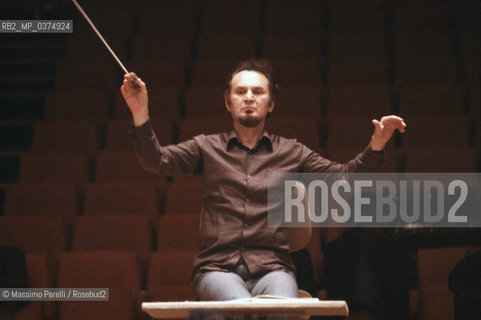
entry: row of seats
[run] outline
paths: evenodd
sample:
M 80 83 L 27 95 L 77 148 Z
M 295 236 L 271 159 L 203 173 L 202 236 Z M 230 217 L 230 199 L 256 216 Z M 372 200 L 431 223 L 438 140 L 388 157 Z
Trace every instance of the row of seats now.
M 81 153 L 31 153 L 23 153 L 20 162 L 18 180 L 21 184 L 30 183 L 56 183 L 71 184 L 82 190 L 87 184 L 98 183 L 134 182 L 153 182 L 159 190 L 166 190 L 166 177 L 153 174 L 142 169 L 134 153 L 130 152 L 100 152 L 96 154 L 94 164 L 90 163 L 88 157 Z M 384 166 L 377 171 L 381 172 L 477 172 L 479 157 L 475 148 L 465 145 L 445 145 L 437 146 L 418 146 L 404 150 L 386 147 Z M 368 144 L 363 143 L 353 147 L 342 147 L 323 150 L 320 154 L 327 158 L 342 163 L 352 159 Z M 174 177 L 175 181 L 181 177 Z
M 140 314 L 138 307 L 141 301 L 177 301 L 192 300 L 195 294 L 189 284 L 193 251 L 169 251 L 152 253 L 146 273 L 139 267 L 137 258 L 133 252 L 106 251 L 65 252 L 60 254 L 57 287 L 62 288 L 88 287 L 97 288 L 110 288 L 109 302 L 56 302 L 33 302 L 20 312 L 15 319 L 54 319 L 57 313 L 57 319 L 136 319 Z M 448 278 L 455 265 L 465 256 L 479 249 L 466 247 L 451 247 L 447 248 L 421 249 L 417 252 L 418 279 L 419 287 L 410 292 L 411 315 L 421 315 L 424 320 L 435 320 L 452 319 L 454 314 L 454 296 L 448 288 Z M 27 253 L 26 258 L 28 273 L 32 287 L 46 288 L 55 286 L 48 277 L 47 255 L 38 253 Z M 141 290 L 144 277 L 146 285 L 145 294 Z
M 175 181 L 168 183 L 164 176 L 164 180 L 145 182 L 134 181 L 86 183 L 84 187 L 59 181 L 46 183 L 20 183 L 7 186 L 3 211 L 5 215 L 27 215 L 31 214 L 57 216 L 61 216 L 69 220 L 80 213 L 88 215 L 95 214 L 123 214 L 148 216 L 155 220 L 160 212 L 164 214 L 175 214 L 184 213 L 199 214 L 202 206 L 201 198 L 202 194 L 199 179 L 179 178 Z M 188 193 L 190 201 L 183 199 Z
M 393 85 L 402 87 L 416 85 L 431 84 L 455 86 L 461 84 L 469 87 L 476 83 L 476 65 L 448 56 L 439 55 L 435 56 L 402 56 L 394 62 L 389 62 L 387 58 L 372 56 L 364 56 L 346 55 L 327 59 L 310 56 L 304 57 L 269 57 L 278 73 L 279 82 L 282 87 L 306 85 L 316 86 L 337 85 Z M 240 58 L 227 58 L 223 55 L 216 58 L 181 61 L 173 61 L 158 59 L 140 59 L 127 64 L 128 69 L 135 72 L 153 87 L 165 86 L 180 89 L 192 87 L 223 86 L 227 75 L 232 69 L 233 64 L 242 59 L 255 57 L 258 55 L 253 55 Z M 85 60 L 63 60 L 58 63 L 56 78 L 56 88 L 96 88 L 116 92 L 121 83 L 122 79 L 118 65 L 107 56 L 108 53 L 99 52 L 100 57 L 97 61 Z M 84 64 L 90 67 L 84 69 Z
M 90 120 L 59 120 L 39 121 L 34 124 L 31 151 L 36 153 L 61 152 L 76 152 L 85 154 L 92 158 L 98 151 L 115 152 L 134 151 L 134 143 L 129 133 L 132 125 L 131 120 L 124 120 L 110 120 L 105 122 Z M 265 125 L 269 132 L 289 138 L 295 138 L 312 149 L 317 150 L 325 149 L 332 150 L 346 148 L 357 150 L 369 142 L 372 129 L 371 120 L 390 113 L 385 112 L 371 116 L 350 114 L 344 117 L 303 118 L 299 117 L 293 119 L 281 118 L 274 113 Z M 475 138 L 479 125 L 471 116 L 444 116 L 421 116 L 403 117 L 408 125 L 408 131 L 403 135 L 402 143 L 396 144 L 407 149 L 423 147 L 467 147 L 475 145 Z M 153 117 L 152 125 L 161 145 L 166 145 L 187 140 L 199 134 L 212 134 L 232 131 L 232 123 L 226 110 L 224 118 L 204 118 L 179 121 L 157 120 Z
M 476 9 L 476 1 L 467 1 L 465 5 L 428 4 L 387 4 L 371 5 L 340 2 L 331 2 L 326 5 L 316 2 L 303 3 L 259 1 L 249 5 L 229 1 L 221 6 L 207 2 L 195 2 L 179 4 L 161 4 L 144 1 L 127 12 L 123 6 L 116 6 L 117 10 L 108 10 L 109 14 L 123 21 L 121 30 L 109 26 L 107 19 L 102 19 L 104 5 L 91 5 L 94 13 L 99 15 L 100 29 L 105 31 L 113 46 L 128 63 L 151 62 L 162 60 L 186 63 L 192 59 L 201 61 L 228 57 L 232 60 L 262 55 L 270 58 L 313 59 L 334 65 L 341 64 L 354 65 L 354 69 L 373 70 L 372 66 L 382 66 L 383 70 L 398 73 L 400 84 L 409 83 L 418 76 L 424 81 L 426 77 L 440 81 L 457 82 L 460 75 L 470 72 L 476 64 L 476 41 L 478 29 L 472 16 Z M 68 51 L 64 66 L 60 66 L 60 70 L 69 69 L 73 63 L 82 64 L 82 60 L 95 54 L 98 63 L 106 61 L 113 68 L 117 68 L 99 41 L 93 35 L 87 24 L 79 18 L 79 30 L 71 39 L 71 47 Z M 363 60 L 373 60 L 367 69 Z M 387 71 L 379 79 L 386 79 Z M 95 71 L 91 64 L 90 75 Z M 101 69 L 106 71 L 107 64 Z M 463 19 L 466 15 L 472 19 Z
M 276 102 L 275 116 L 279 118 L 294 117 L 319 119 L 323 116 L 336 117 L 355 116 L 377 116 L 395 111 L 405 116 L 454 115 L 466 115 L 473 112 L 474 106 L 470 103 L 473 93 L 468 92 L 458 85 L 413 84 L 400 87 L 394 90 L 388 85 L 370 84 L 331 85 L 327 90 L 321 86 L 309 85 L 281 87 Z M 228 114 L 225 108 L 222 79 L 228 73 L 218 72 L 219 85 L 191 88 L 184 91 L 169 87 L 156 86 L 155 82 L 161 78 L 151 71 L 145 76 L 153 81 L 153 86 L 148 82 L 150 112 L 154 119 L 171 120 L 209 118 L 222 118 L 228 120 Z M 45 104 L 45 119 L 130 119 L 130 112 L 118 89 L 114 102 L 109 100 L 108 96 L 103 90 L 93 89 L 57 89 L 47 94 Z M 216 79 L 212 71 L 210 80 Z M 306 76 L 305 84 L 310 82 Z M 360 78 L 358 82 L 366 82 Z M 204 74 L 209 74 L 207 68 Z
M 147 265 L 152 252 L 179 251 L 196 251 L 199 246 L 199 238 L 200 214 L 185 213 L 176 215 L 165 215 L 158 217 L 158 222 L 155 228 L 151 223 L 149 217 L 123 214 L 97 215 L 89 215 L 70 217 L 73 222 L 72 232 L 70 233 L 61 217 L 33 215 L 7 215 L 0 217 L 0 245 L 9 245 L 21 248 L 29 252 L 46 253 L 54 266 L 63 251 L 108 251 L 115 250 L 136 252 L 143 267 Z
M 194 251 L 156 252 L 151 255 L 146 273 L 140 268 L 135 253 L 115 251 L 98 251 L 94 252 L 65 252 L 60 255 L 57 282 L 53 283 L 49 278 L 49 268 L 46 255 L 39 253 L 26 253 L 26 261 L 28 274 L 31 286 L 35 288 L 105 288 L 109 290 L 108 301 L 101 301 L 71 302 L 37 301 L 31 302 L 15 316 L 15 320 L 32 320 L 55 319 L 61 320 L 84 319 L 130 320 L 146 318 L 140 309 L 141 301 L 161 301 L 165 300 L 178 301 L 191 300 L 196 296 L 190 284 L 190 276 Z M 146 281 L 145 291 L 141 289 L 144 277 Z
M 97 183 L 138 182 L 153 182 L 159 190 L 165 191 L 167 178 L 163 176 L 156 175 L 142 169 L 133 151 L 121 152 L 103 152 L 96 153 L 94 163 L 89 162 L 87 155 L 79 152 L 49 153 L 32 152 L 22 154 L 18 178 L 19 183 L 56 183 L 71 184 L 79 188 L 85 188 L 86 184 Z M 398 149 L 388 146 L 385 155 L 386 159 L 385 163 L 386 167 L 379 170 L 383 172 L 475 172 L 478 165 L 478 155 L 475 149 L 466 144 L 455 145 L 444 141 L 438 145 L 422 145 L 422 143 L 406 149 Z M 338 162 L 345 162 L 351 159 L 367 145 L 368 138 L 355 145 L 347 143 L 336 148 L 321 150 L 321 155 Z M 338 140 L 341 144 L 343 139 Z
M 85 8 L 99 23 L 100 29 L 114 37 L 120 38 L 119 34 L 130 36 L 138 34 L 162 36 L 167 34 L 182 35 L 201 35 L 244 34 L 251 35 L 259 33 L 267 35 L 292 33 L 321 32 L 328 32 L 336 34 L 348 32 L 357 32 L 361 29 L 366 34 L 382 33 L 390 29 L 396 34 L 416 34 L 422 28 L 437 28 L 443 31 L 474 32 L 463 18 L 479 5 L 474 1 L 467 1 L 462 5 L 457 5 L 442 3 L 433 3 L 425 4 L 383 1 L 375 4 L 367 2 L 352 3 L 347 1 L 305 1 L 301 4 L 291 1 L 252 1 L 247 4 L 236 1 L 226 1 L 220 5 L 213 1 L 184 1 L 180 4 L 171 2 L 161 3 L 154 1 L 141 1 L 134 4 L 122 2 L 120 5 L 114 6 L 86 3 Z M 107 7 L 111 16 L 122 22 L 120 28 L 115 29 L 102 19 Z M 79 29 L 83 32 L 88 31 L 88 25 L 79 23 Z M 454 23 L 455 28 L 448 29 Z
M 418 306 L 420 311 L 423 320 L 449 320 L 454 318 L 455 311 L 454 302 L 454 296 L 448 287 L 448 279 L 451 272 L 459 261 L 469 254 L 479 250 L 479 248 L 457 247 L 449 248 L 434 248 L 417 250 L 418 283 L 419 289 L 411 294 L 412 303 L 418 299 L 418 303 L 414 303 L 413 307 Z

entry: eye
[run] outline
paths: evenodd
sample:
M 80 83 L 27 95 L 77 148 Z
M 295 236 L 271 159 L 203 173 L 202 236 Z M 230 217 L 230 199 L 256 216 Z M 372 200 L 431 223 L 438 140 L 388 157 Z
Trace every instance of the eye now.
M 234 92 L 237 94 L 245 94 L 246 92 L 246 90 L 241 88 L 236 88 Z

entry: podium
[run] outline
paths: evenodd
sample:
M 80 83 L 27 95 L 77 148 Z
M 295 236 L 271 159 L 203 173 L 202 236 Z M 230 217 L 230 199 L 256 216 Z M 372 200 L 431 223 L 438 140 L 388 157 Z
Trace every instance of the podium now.
M 147 302 L 142 304 L 142 309 L 153 318 L 157 319 L 168 318 L 187 318 L 192 311 L 197 310 L 216 310 L 224 313 L 228 315 L 258 315 L 271 316 L 275 315 L 292 316 L 297 316 L 303 318 L 307 318 L 311 316 L 348 316 L 349 312 L 346 302 L 333 300 L 322 301 L 316 298 L 287 298 L 267 296 L 260 296 L 258 297 L 225 301 L 196 301 L 174 302 Z

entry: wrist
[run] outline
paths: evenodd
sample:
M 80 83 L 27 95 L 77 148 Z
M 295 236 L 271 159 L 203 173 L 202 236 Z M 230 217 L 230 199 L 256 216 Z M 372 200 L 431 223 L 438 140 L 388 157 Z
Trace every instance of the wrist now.
M 138 127 L 144 124 L 148 121 L 149 121 L 149 115 L 148 113 L 146 114 L 133 114 L 133 122 L 135 127 Z
M 383 151 L 385 146 L 385 144 L 383 143 L 372 140 L 371 139 L 370 146 L 371 150 L 374 151 Z

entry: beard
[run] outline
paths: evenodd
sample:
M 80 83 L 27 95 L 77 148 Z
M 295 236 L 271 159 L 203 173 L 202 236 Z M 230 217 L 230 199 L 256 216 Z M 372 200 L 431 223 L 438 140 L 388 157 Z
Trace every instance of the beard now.
M 262 121 L 262 119 L 256 114 L 251 113 L 247 113 L 242 115 L 241 115 L 238 120 L 239 120 L 239 123 L 245 127 L 249 128 L 253 128 L 260 124 Z

